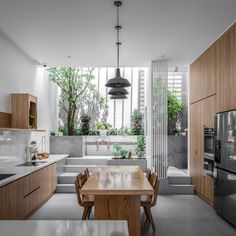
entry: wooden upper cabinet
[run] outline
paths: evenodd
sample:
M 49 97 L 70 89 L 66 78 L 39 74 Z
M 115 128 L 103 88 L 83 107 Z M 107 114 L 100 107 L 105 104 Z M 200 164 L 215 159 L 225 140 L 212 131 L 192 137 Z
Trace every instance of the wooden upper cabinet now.
M 216 42 L 216 76 L 217 86 L 216 95 L 217 95 L 216 99 L 216 103 L 217 107 L 216 108 L 217 112 L 220 112 L 229 110 L 236 109 L 236 91 L 235 93 L 236 85 L 236 23 L 231 28 L 222 35 Z
M 15 93 L 11 94 L 11 103 L 12 123 L 12 128 L 31 129 L 37 129 L 37 99 L 35 96 L 28 94 Z
M 198 101 L 215 94 L 215 64 L 215 60 L 216 48 L 214 43 L 210 48 L 205 51 L 196 61 L 191 64 L 190 69 L 190 103 L 193 103 Z

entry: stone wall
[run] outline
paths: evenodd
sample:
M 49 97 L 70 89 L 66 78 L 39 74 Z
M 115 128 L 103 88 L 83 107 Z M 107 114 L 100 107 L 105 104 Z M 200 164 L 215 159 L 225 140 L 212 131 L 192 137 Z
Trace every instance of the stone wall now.
M 176 168 L 183 169 L 187 169 L 187 136 L 179 136 L 169 135 L 168 138 L 168 160 L 169 166 L 175 166 Z

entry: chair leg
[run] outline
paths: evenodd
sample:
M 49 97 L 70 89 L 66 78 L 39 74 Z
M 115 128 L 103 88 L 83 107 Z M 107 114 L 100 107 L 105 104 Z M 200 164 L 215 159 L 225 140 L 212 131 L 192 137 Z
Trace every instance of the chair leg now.
M 88 212 L 88 217 L 87 218 L 89 219 L 91 214 L 92 208 L 92 206 L 90 206 Z
M 86 220 L 88 215 L 89 208 L 87 207 L 88 206 L 84 207 L 83 215 L 82 216 L 82 220 Z
M 143 207 L 146 218 L 146 221 L 149 220 L 149 217 L 146 207 Z
M 153 219 L 150 207 L 147 207 L 146 209 L 147 211 L 149 220 L 152 226 L 154 231 L 156 230 L 154 221 L 153 220 Z

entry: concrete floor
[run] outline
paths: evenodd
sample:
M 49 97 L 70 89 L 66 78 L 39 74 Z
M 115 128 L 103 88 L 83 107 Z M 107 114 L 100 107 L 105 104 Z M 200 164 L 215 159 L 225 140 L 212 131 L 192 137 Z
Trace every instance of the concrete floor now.
M 142 213 L 142 236 L 152 236 L 156 235 L 161 236 L 203 236 L 207 235 L 222 236 L 236 236 L 236 229 L 216 214 L 214 209 L 195 195 L 160 195 L 156 206 L 151 210 L 154 218 L 157 230 L 153 232 L 151 227 L 145 224 L 145 218 Z M 51 199 L 30 218 L 32 220 L 81 220 L 82 208 L 78 206 L 77 199 L 75 194 L 55 194 Z

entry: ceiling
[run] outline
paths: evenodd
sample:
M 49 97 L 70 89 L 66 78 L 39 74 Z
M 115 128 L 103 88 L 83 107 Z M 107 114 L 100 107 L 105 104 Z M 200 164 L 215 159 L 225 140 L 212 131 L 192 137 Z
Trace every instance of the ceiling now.
M 116 11 L 112 0 L 0 0 L 0 30 L 32 58 L 41 63 L 46 63 L 52 66 L 116 66 L 116 51 L 115 46 L 116 36 L 114 28 L 116 19 Z M 159 59 L 163 57 L 169 60 L 171 64 L 186 65 L 191 63 L 223 33 L 236 19 L 236 0 L 231 0 L 123 0 L 123 5 L 120 10 L 120 19 L 122 27 L 121 36 L 122 45 L 121 50 L 121 66 L 147 66 L 151 60 Z

